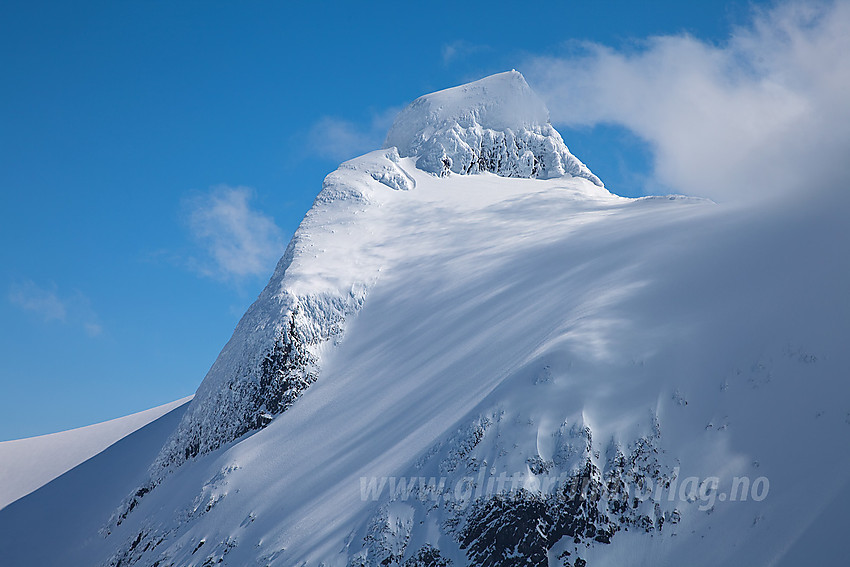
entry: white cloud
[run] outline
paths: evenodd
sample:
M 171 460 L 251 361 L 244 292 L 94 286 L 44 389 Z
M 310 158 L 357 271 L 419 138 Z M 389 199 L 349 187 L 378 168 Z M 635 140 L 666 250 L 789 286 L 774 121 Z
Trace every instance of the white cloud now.
M 98 323 L 94 322 L 88 322 L 84 324 L 84 328 L 86 332 L 89 336 L 94 337 L 98 336 L 102 334 L 103 330 L 102 326 Z
M 597 44 L 583 45 L 581 54 L 569 57 L 539 57 L 531 59 L 526 71 L 534 88 L 547 100 L 554 123 L 575 126 L 611 123 L 625 126 L 652 145 L 656 182 L 682 192 L 724 200 L 767 197 L 848 182 L 846 161 L 850 148 L 850 1 L 830 2 L 789 2 L 755 12 L 749 27 L 735 29 L 727 42 L 717 46 L 686 35 L 649 38 L 633 51 L 619 51 Z
M 260 211 L 253 209 L 250 202 L 254 195 L 251 188 L 220 186 L 205 194 L 189 199 L 186 203 L 189 211 L 188 224 L 193 236 L 203 249 L 206 257 L 200 259 L 196 258 L 191 261 L 192 267 L 205 275 L 225 280 L 256 276 L 267 277 L 282 254 L 285 246 L 283 233 L 271 218 Z
M 442 46 L 441 53 L 444 65 L 448 65 L 457 60 L 466 58 L 476 53 L 489 49 L 487 46 L 474 44 L 465 40 L 456 40 Z
M 311 128 L 308 134 L 308 145 L 313 152 L 322 157 L 341 162 L 381 147 L 388 130 L 399 111 L 399 108 L 390 108 L 380 112 L 374 113 L 366 124 L 359 124 L 355 122 L 339 118 L 326 116 L 319 119 Z
M 51 289 L 42 288 L 30 280 L 11 285 L 8 295 L 8 301 L 24 310 L 35 313 L 46 321 L 65 321 L 67 314 L 66 304 L 58 297 L 55 284 Z
M 48 287 L 43 287 L 30 280 L 25 280 L 11 285 L 7 297 L 10 302 L 22 309 L 38 316 L 46 322 L 56 321 L 69 324 L 75 327 L 82 328 L 89 336 L 94 337 L 102 334 L 103 329 L 98 317 L 92 308 L 90 300 L 82 293 L 78 291 L 71 294 L 60 294 L 55 283 Z

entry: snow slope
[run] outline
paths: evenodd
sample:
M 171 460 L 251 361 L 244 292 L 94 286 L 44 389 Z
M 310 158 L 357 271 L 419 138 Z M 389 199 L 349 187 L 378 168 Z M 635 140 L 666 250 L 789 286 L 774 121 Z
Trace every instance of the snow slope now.
M 505 179 L 490 175 L 438 178 L 416 169 L 411 159 L 397 162 L 416 185 L 405 193 L 385 187 L 357 168 L 345 167 L 337 175 L 372 186 L 373 195 L 341 232 L 346 246 L 362 245 L 382 258 L 380 276 L 339 344 L 326 346 L 321 377 L 295 404 L 259 433 L 192 461 L 147 495 L 108 538 L 120 544 L 106 564 L 199 564 L 221 560 L 230 565 L 401 565 L 430 544 L 458 566 L 481 541 L 475 565 L 514 565 L 516 559 L 496 547 L 500 526 L 536 537 L 538 517 L 530 525 L 521 504 L 497 514 L 494 533 L 482 529 L 480 508 L 398 497 L 362 498 L 360 479 L 446 477 L 450 493 L 462 478 L 521 473 L 530 488 L 539 475 L 573 473 L 587 461 L 602 475 L 640 476 L 650 482 L 718 477 L 719 490 L 729 494 L 733 477 L 768 478 L 769 494 L 761 501 L 727 502 L 690 498 L 690 492 L 662 493 L 658 513 L 650 500 L 641 503 L 638 514 L 622 522 L 612 515 L 598 527 L 617 530 L 606 544 L 592 537 L 563 538 L 556 543 L 524 541 L 558 566 L 565 551 L 594 565 L 650 564 L 669 565 L 768 565 L 822 513 L 850 464 L 847 384 L 840 378 L 848 360 L 841 343 L 848 330 L 842 279 L 819 277 L 825 267 L 847 274 L 847 261 L 836 248 L 806 254 L 815 243 L 845 238 L 832 223 L 817 226 L 788 218 L 761 221 L 749 211 L 731 211 L 703 201 L 683 199 L 621 199 L 582 179 L 533 180 Z M 822 564 L 836 564 L 839 542 L 819 550 Z M 617 468 L 617 451 L 637 465 Z M 331 241 L 316 237 L 316 250 L 331 250 Z M 641 445 L 651 447 L 656 463 L 638 452 Z M 541 517 L 550 511 L 531 507 Z
M 850 468 L 850 358 L 844 344 L 850 332 L 848 233 L 844 200 L 784 208 L 736 208 L 685 197 L 619 198 L 583 175 L 539 176 L 518 168 L 433 171 L 429 160 L 394 145 L 347 162 L 328 178 L 262 295 L 246 314 L 148 474 L 109 510 L 113 516 L 75 552 L 75 565 L 446 566 L 784 565 L 801 558 L 814 565 L 844 565 L 843 541 L 836 539 Z M 472 115 L 468 128 L 502 133 L 541 117 L 513 72 L 458 90 L 422 99 L 448 110 L 450 130 Z M 387 144 L 443 130 L 444 116 L 419 123 L 416 101 L 394 127 Z M 463 156 L 466 148 L 438 142 L 414 151 Z M 520 110 L 519 123 L 488 122 L 487 115 L 508 117 Z M 57 553 L 30 565 L 67 565 Z M 14 552 L 26 558 L 27 539 Z
M 30 438 L 0 442 L 0 509 L 30 493 L 97 454 L 121 439 L 192 399 L 189 397 L 127 416 L 101 423 L 66 431 Z
M 92 541 L 100 540 L 98 530 L 108 519 L 116 502 L 143 480 L 146 468 L 168 436 L 173 431 L 186 408 L 185 399 L 182 405 L 169 404 L 173 408 L 130 433 L 101 452 L 0 511 L 0 564 L 11 567 L 50 565 L 90 565 L 91 561 L 87 554 Z

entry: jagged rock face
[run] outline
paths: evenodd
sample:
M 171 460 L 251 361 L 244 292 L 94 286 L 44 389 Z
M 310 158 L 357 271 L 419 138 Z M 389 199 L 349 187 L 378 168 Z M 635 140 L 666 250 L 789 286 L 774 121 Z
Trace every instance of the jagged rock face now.
M 456 124 L 451 124 L 427 138 L 422 138 L 413 151 L 420 157 L 417 166 L 424 170 L 443 177 L 449 173 L 466 174 L 489 172 L 505 177 L 538 178 L 544 179 L 569 175 L 576 177 L 584 177 L 599 185 L 598 179 L 580 162 L 567 151 L 559 135 L 551 125 L 534 126 L 529 129 L 498 131 L 484 129 L 477 125 L 464 128 Z
M 549 461 L 536 454 L 527 458 L 528 472 L 509 476 L 495 471 L 504 464 L 487 460 L 499 454 L 508 462 L 537 449 L 526 446 L 503 447 L 503 428 L 527 421 L 528 417 L 494 410 L 460 429 L 452 438 L 432 449 L 416 466 L 419 476 L 406 485 L 398 479 L 363 536 L 362 549 L 349 558 L 348 567 L 406 566 L 423 552 L 410 553 L 410 542 L 426 539 L 430 557 L 440 550 L 440 542 L 452 541 L 475 567 L 531 566 L 547 567 L 554 552 L 563 567 L 585 566 L 581 553 L 587 546 L 610 544 L 618 532 L 631 529 L 649 533 L 661 532 L 666 522 L 677 524 L 680 513 L 668 502 L 661 502 L 636 487 L 668 486 L 675 477 L 662 448 L 660 426 L 654 417 L 650 431 L 623 447 L 612 440 L 605 455 L 594 445 L 591 428 L 578 422 L 564 422 L 557 435 L 557 450 Z M 439 484 L 426 476 L 434 471 L 443 475 Z M 458 489 L 468 482 L 467 496 L 458 498 Z M 442 536 L 435 538 L 433 526 L 438 526 Z
M 385 147 L 397 147 L 401 156 L 414 156 L 418 158 L 417 167 L 437 175 L 489 172 L 502 176 L 527 178 L 582 177 L 602 187 L 602 182 L 580 161 L 570 153 L 559 134 L 550 124 L 548 110 L 517 71 L 512 71 L 421 97 L 399 114 L 386 139 Z
M 138 504 L 139 500 L 156 487 L 168 471 L 199 455 L 209 453 L 251 431 L 263 428 L 277 415 L 289 408 L 308 387 L 316 381 L 319 370 L 316 349 L 323 343 L 341 334 L 346 315 L 355 311 L 362 301 L 329 297 L 308 297 L 294 298 L 286 296 L 284 302 L 291 305 L 284 313 L 281 325 L 277 325 L 269 346 L 265 346 L 251 364 L 237 365 L 235 372 L 226 373 L 214 366 L 210 373 L 221 372 L 224 387 L 199 389 L 200 403 L 191 407 L 152 465 L 148 481 L 127 498 L 113 517 L 109 524 L 120 525 Z M 222 355 L 216 365 L 226 366 L 230 359 Z
M 289 407 L 317 377 L 316 356 L 311 348 L 334 335 L 335 327 L 326 321 L 322 333 L 311 340 L 303 336 L 305 314 L 297 307 L 289 313 L 288 324 L 280 328 L 271 346 L 256 366 L 238 380 L 234 380 L 226 390 L 215 392 L 208 403 L 220 408 L 222 413 L 229 414 L 227 419 L 213 420 L 195 414 L 194 418 L 186 419 L 166 450 L 160 457 L 159 465 L 165 467 L 180 463 L 201 454 L 212 451 L 250 431 L 264 427 L 277 415 Z M 341 316 L 336 323 L 343 321 Z
M 219 373 L 224 379 L 213 388 L 202 387 L 197 394 L 199 401 L 191 406 L 175 434 L 163 449 L 153 468 L 155 480 L 159 477 L 158 471 L 178 465 L 200 454 L 205 454 L 230 442 L 250 431 L 264 427 L 278 414 L 287 409 L 317 378 L 319 371 L 317 349 L 321 344 L 341 334 L 346 316 L 355 311 L 362 299 L 321 296 L 317 297 L 286 295 L 280 319 L 272 322 L 273 330 L 270 339 L 264 339 L 254 356 L 234 363 L 231 357 L 222 356 L 210 372 L 214 376 Z M 228 371 L 216 366 L 229 366 Z

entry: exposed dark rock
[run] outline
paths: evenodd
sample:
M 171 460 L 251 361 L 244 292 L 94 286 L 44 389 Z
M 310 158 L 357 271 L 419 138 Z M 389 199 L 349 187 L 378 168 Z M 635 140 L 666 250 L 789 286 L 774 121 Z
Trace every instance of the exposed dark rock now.
M 264 427 L 271 421 L 271 417 L 288 409 L 294 402 L 316 379 L 316 374 L 310 370 L 313 360 L 303 339 L 300 335 L 296 323 L 296 312 L 290 315 L 289 326 L 263 360 L 260 387 L 258 394 L 260 405 L 252 425 L 255 430 Z
M 500 494 L 478 501 L 473 505 L 459 539 L 460 547 L 465 550 L 472 564 L 483 567 L 499 567 L 509 565 L 525 565 L 546 567 L 548 563 L 548 551 L 565 536 L 579 542 L 590 539 L 608 544 L 615 528 L 610 525 L 610 520 L 599 511 L 599 503 L 602 498 L 601 472 L 588 459 L 584 469 L 554 495 L 544 495 L 524 490 Z
M 430 544 L 426 544 L 421 548 L 411 557 L 404 563 L 403 567 L 450 567 L 451 561 L 443 557 L 438 549 Z

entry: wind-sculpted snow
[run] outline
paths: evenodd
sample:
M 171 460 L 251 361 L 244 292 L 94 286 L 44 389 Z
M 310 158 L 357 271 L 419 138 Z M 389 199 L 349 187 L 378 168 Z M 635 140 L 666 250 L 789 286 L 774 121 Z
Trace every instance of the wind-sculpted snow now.
M 543 103 L 530 88 L 521 74 L 514 70 L 418 98 L 397 117 L 386 139 L 385 147 L 397 147 L 401 156 L 412 156 L 418 158 L 416 167 L 440 176 L 453 172 L 459 174 L 490 172 L 501 176 L 545 179 L 564 176 L 583 177 L 602 187 L 602 183 L 585 165 L 569 152 L 560 135 L 550 124 L 548 111 Z

